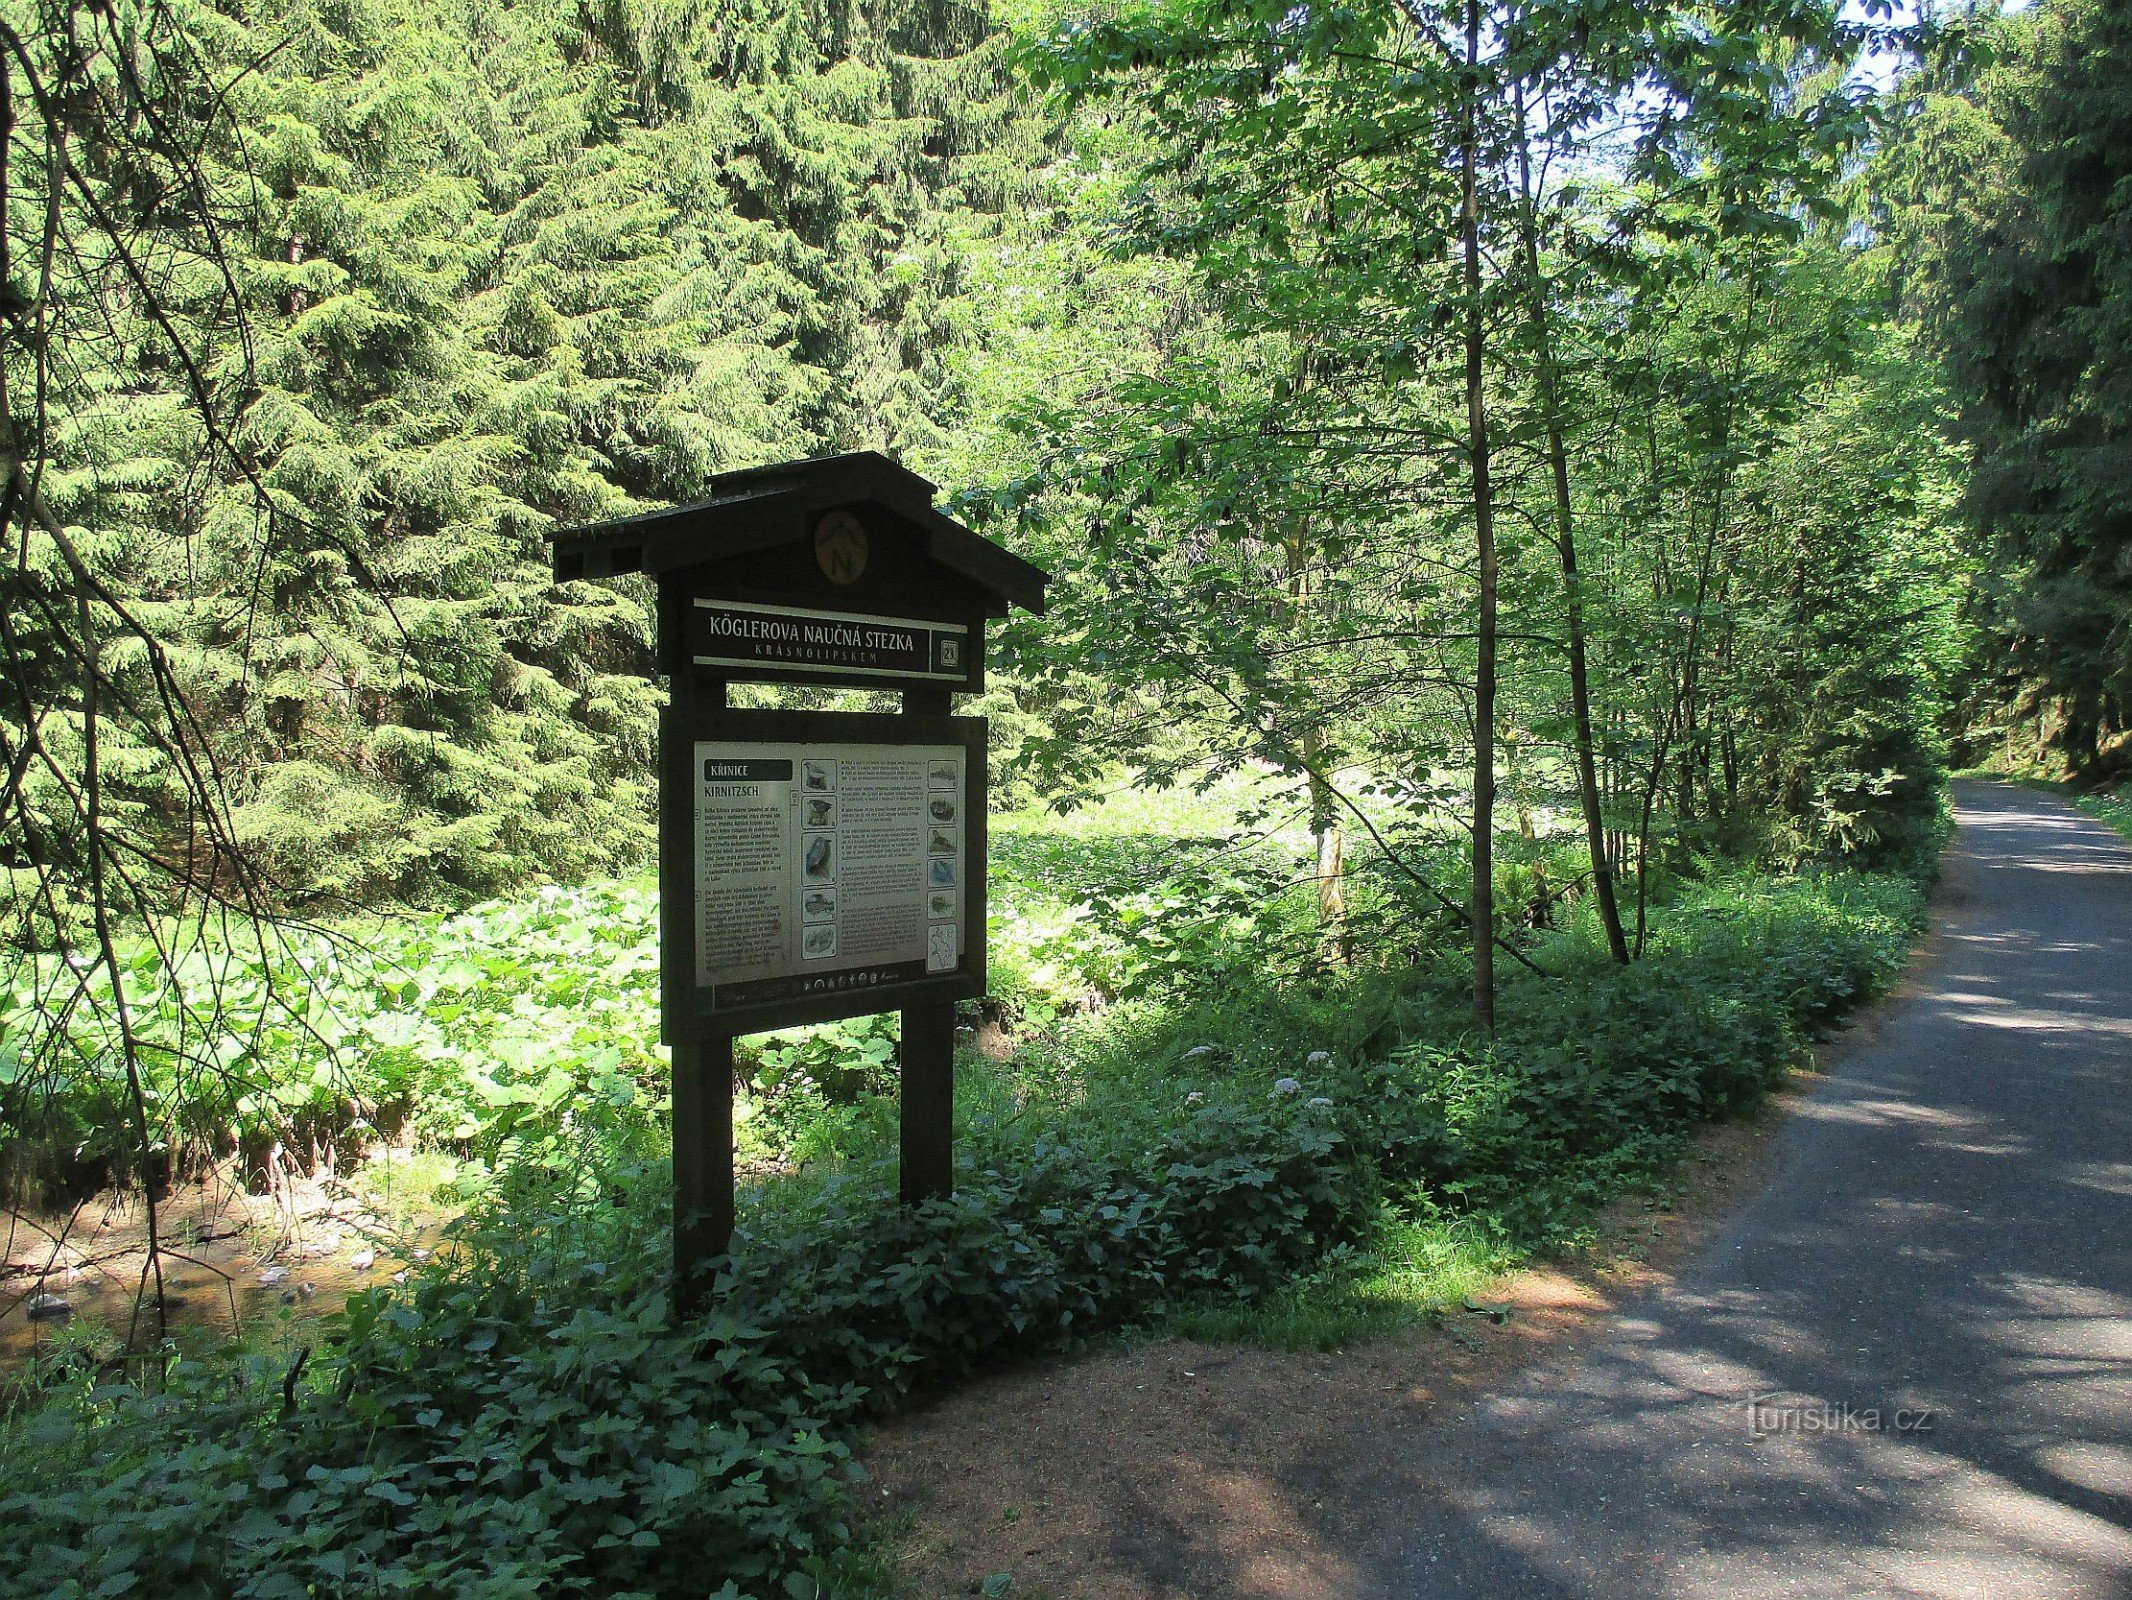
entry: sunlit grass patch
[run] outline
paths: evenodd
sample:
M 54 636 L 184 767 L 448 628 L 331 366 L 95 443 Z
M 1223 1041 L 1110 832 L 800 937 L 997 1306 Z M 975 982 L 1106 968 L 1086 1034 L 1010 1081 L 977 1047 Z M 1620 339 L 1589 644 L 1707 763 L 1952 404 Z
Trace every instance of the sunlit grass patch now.
M 1364 1245 L 1331 1251 L 1317 1271 L 1253 1303 L 1200 1302 L 1175 1310 L 1155 1329 L 1159 1334 L 1207 1343 L 1288 1351 L 1326 1352 L 1391 1336 L 1423 1320 L 1465 1307 L 1526 1257 L 1476 1219 L 1447 1216 L 1424 1204 L 1418 1211 L 1387 1208 Z
M 440 1149 L 379 1149 L 360 1164 L 348 1177 L 348 1189 L 390 1229 L 405 1230 L 458 1210 L 478 1192 L 486 1175 L 485 1169 Z
M 2119 787 L 2114 793 L 2095 793 L 2083 796 L 2078 802 L 2081 809 L 2128 839 L 2132 839 L 2132 782 Z

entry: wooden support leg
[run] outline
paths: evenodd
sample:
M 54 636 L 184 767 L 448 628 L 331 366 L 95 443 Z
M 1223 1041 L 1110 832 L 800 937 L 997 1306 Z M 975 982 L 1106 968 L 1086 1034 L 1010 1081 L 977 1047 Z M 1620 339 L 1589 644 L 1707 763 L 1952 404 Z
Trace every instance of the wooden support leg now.
M 730 1036 L 716 1035 L 708 1038 L 677 1041 L 673 1047 L 673 1162 L 675 1193 L 674 1240 L 678 1308 L 685 1314 L 700 1309 L 707 1286 L 702 1264 L 728 1250 L 734 1221 L 734 1174 L 732 1124 L 733 1042 Z
M 902 1200 L 909 1205 L 953 1193 L 953 1081 L 954 1003 L 933 1002 L 902 1009 L 900 1149 Z

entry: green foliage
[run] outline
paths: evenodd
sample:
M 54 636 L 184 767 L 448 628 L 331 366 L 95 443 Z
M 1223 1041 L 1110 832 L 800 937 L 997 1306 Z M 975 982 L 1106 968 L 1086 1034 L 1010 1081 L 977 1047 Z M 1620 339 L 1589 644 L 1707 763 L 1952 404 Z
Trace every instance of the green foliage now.
M 742 1130 L 744 1147 L 757 1144 L 795 1163 L 842 1159 L 882 1148 L 894 1140 L 899 1020 L 893 1013 L 861 1017 L 756 1042 L 752 1066 L 742 1066 L 751 1099 L 738 1108 L 748 1116 Z
M 2132 840 L 2132 785 L 2127 785 L 2112 793 L 2097 793 L 2081 797 L 2078 803 L 2081 809 Z
M 126 970 L 152 1148 L 181 1169 L 196 1169 L 236 1148 L 252 1161 L 277 1142 L 355 1152 L 380 1141 L 447 1152 L 480 1168 L 517 1161 L 558 1162 L 588 1133 L 629 1152 L 663 1149 L 668 1085 L 656 1014 L 656 895 L 646 883 L 550 887 L 452 914 L 352 921 L 333 931 L 244 941 L 195 925 L 134 948 Z M 1062 1020 L 1093 1005 L 1147 1003 L 1162 1018 L 1180 1003 L 1210 1038 L 1238 1036 L 1222 1016 L 1227 995 L 1316 969 L 1307 898 L 1292 888 L 1296 862 L 1275 845 L 1227 851 L 1210 835 L 1219 808 L 1140 804 L 1078 833 L 1053 821 L 1001 831 L 993 876 L 992 993 L 982 1012 L 1055 1063 L 1051 1039 Z M 19 962 L 0 1019 L 0 1164 L 13 1178 L 69 1188 L 137 1169 L 107 973 L 89 974 L 80 1004 L 63 1005 L 78 976 L 59 963 Z M 839 1161 L 892 1145 L 897 1021 L 890 1014 L 742 1041 L 739 1142 L 749 1163 Z M 1179 832 L 1118 833 L 1121 824 Z
M 1882 167 L 1891 225 L 1903 245 L 1910 289 L 1933 330 L 1978 459 L 1968 501 L 1973 525 L 1996 556 L 1997 681 L 1988 689 L 2046 726 L 2069 762 L 2089 777 L 2124 764 L 2132 747 L 2132 353 L 2132 224 L 2122 198 L 2132 174 L 2132 22 L 2112 0 L 2047 0 L 2030 7 L 1948 20 L 1903 93 L 1908 120 Z
M 1448 1212 L 1423 1191 L 1387 1204 L 1359 1245 L 1328 1249 L 1311 1272 L 1253 1303 L 1211 1298 L 1185 1303 L 1157 1324 L 1158 1333 L 1204 1342 L 1321 1353 L 1388 1336 L 1422 1318 L 1439 1317 L 1471 1300 L 1526 1257 L 1484 1215 Z
M 1780 881 L 1732 879 L 1690 891 L 1662 917 L 1648 960 L 1624 972 L 1579 928 L 1554 936 L 1563 978 L 1509 984 L 1500 1034 L 1487 1045 L 1443 1031 L 1444 997 L 1416 988 L 1372 1023 L 1380 1044 L 1328 1032 L 1330 998 L 1268 991 L 1210 1036 L 1190 1011 L 1133 1026 L 1070 1103 L 1033 1099 L 965 1130 L 955 1196 L 909 1212 L 895 1205 L 893 1165 L 877 1157 L 756 1187 L 704 1320 L 677 1326 L 669 1304 L 664 1165 L 525 1163 L 514 1167 L 405 1287 L 360 1295 L 283 1405 L 282 1368 L 258 1361 L 158 1363 L 142 1388 L 65 1373 L 0 1438 L 0 1571 L 55 1600 L 134 1587 L 177 1596 L 371 1593 L 805 1596 L 836 1593 L 848 1574 L 852 1428 L 918 1390 L 1010 1353 L 1057 1349 L 1174 1309 L 1178 1327 L 1309 1344 L 1358 1336 L 1472 1289 L 1486 1271 L 1563 1235 L 1597 1202 L 1656 1171 L 1691 1121 L 1740 1108 L 1790 1064 L 1813 1029 L 1890 981 L 1922 906 L 1909 883 L 1841 873 Z M 1339 1318 L 1303 1309 L 1294 1284 L 1312 1270 L 1354 1286 Z
M 663 1292 L 642 1282 L 611 1290 L 598 1248 L 626 1248 L 626 1239 L 575 1229 L 529 1249 L 522 1236 L 498 1251 L 469 1239 L 400 1297 L 376 1291 L 351 1303 L 331 1384 L 306 1387 L 294 1409 L 282 1407 L 280 1374 L 261 1363 L 165 1366 L 151 1394 L 107 1386 L 91 1390 L 69 1414 L 49 1413 L 16 1443 L 38 1451 L 39 1483 L 74 1482 L 74 1493 L 11 1495 L 9 1506 L 55 1517 L 31 1539 L 8 1538 L 0 1567 L 57 1595 L 113 1594 L 132 1582 L 164 1595 L 342 1595 L 386 1589 L 420 1595 L 715 1593 L 722 1579 L 759 1594 L 804 1592 L 764 1584 L 769 1569 L 825 1568 L 840 1533 L 838 1492 L 849 1450 L 820 1436 L 820 1417 L 839 1408 L 729 1316 L 677 1333 Z
M 1062 158 L 1040 177 L 1048 197 L 992 256 L 979 375 L 995 399 L 959 458 L 967 514 L 1034 549 L 1056 574 L 1047 618 L 1006 627 L 1002 643 L 1040 717 L 1022 757 L 1066 797 L 1115 781 L 1118 762 L 1152 787 L 1247 771 L 1263 776 L 1383 905 L 1320 903 L 1321 946 L 1441 945 L 1473 878 L 1445 842 L 1471 838 L 1479 618 L 1470 405 L 1491 415 L 1502 624 L 1495 783 L 1521 834 L 1506 933 L 1545 895 L 1537 863 L 1573 901 L 1594 873 L 1553 856 L 1586 800 L 1577 747 L 1588 738 L 1601 853 L 1620 877 L 1686 868 L 1699 855 L 1895 866 L 1930 848 L 1950 682 L 1968 662 L 1971 558 L 1958 534 L 1966 453 L 1939 435 L 1949 401 L 1887 305 L 1888 261 L 1853 217 L 1843 179 L 1869 121 L 1845 62 L 1861 37 L 1837 6 L 1647 8 L 1595 14 L 1482 10 L 1486 70 L 1459 72 L 1464 16 L 1458 7 L 1367 5 L 1299 21 L 1278 8 L 1148 0 L 1099 17 L 1047 16 L 1017 41 L 1021 59 L 1062 108 Z M 1477 206 L 1490 264 L 1475 292 L 1463 283 L 1455 146 L 1469 112 L 1479 127 Z M 1268 933 L 1288 948 L 1308 938 L 1309 907 L 1296 901 Z M 1479 395 L 1464 384 L 1469 330 L 1481 338 Z M 1621 115 L 1640 96 L 1667 116 Z
M 1841 860 L 1906 870 L 1936 854 L 1950 694 L 1976 649 L 1969 611 L 1974 561 L 1962 547 L 1958 509 L 1965 454 L 1940 432 L 1947 400 L 1912 336 L 1898 328 L 1860 330 L 1847 371 L 1829 374 L 1808 404 L 1773 428 L 1765 458 L 1741 485 L 1755 515 L 1754 604 L 1735 607 L 1724 620 L 1729 668 L 1716 687 L 1730 709 L 1727 739 L 1737 771 L 1728 816 L 1757 834 L 1756 846 L 1782 864 Z M 1790 278 L 1788 316 L 1856 316 L 1856 297 L 1873 291 L 1876 273 L 1856 269 L 1829 284 L 1802 272 Z
M 655 898 L 645 887 L 610 885 L 540 892 L 447 917 L 247 944 L 208 939 L 200 928 L 132 952 L 129 998 L 153 1147 L 186 1165 L 287 1139 L 329 1145 L 394 1137 L 490 1162 L 555 1137 L 566 1127 L 598 1130 L 626 1145 L 655 1133 L 666 1093 L 652 1010 L 656 983 Z M 104 973 L 89 974 L 83 1004 L 63 1005 L 76 975 L 54 962 L 18 964 L 0 1021 L 7 1071 L 0 1079 L 0 1153 L 25 1177 L 62 1152 L 71 1167 L 130 1169 L 130 1120 L 123 1112 L 123 1066 Z
M 175 284 L 171 304 L 217 349 L 233 304 L 249 323 L 229 441 L 207 441 L 117 294 L 109 350 L 83 350 L 46 488 L 106 581 L 143 605 L 230 789 L 236 845 L 296 904 L 385 899 L 468 910 L 243 946 L 225 928 L 158 922 L 99 970 L 21 952 L 0 1019 L 0 1159 L 58 1183 L 297 1141 L 409 1144 L 474 1205 L 406 1286 L 359 1296 L 310 1363 L 155 1358 L 114 1384 L 85 1344 L 48 1366 L 0 1449 L 0 1569 L 29 1593 L 818 1596 L 866 1581 L 848 1546 L 852 1438 L 863 1419 L 981 1362 L 1147 1322 L 1310 1347 L 1382 1330 L 1573 1234 L 1596 1204 L 1663 1171 L 1693 1122 L 1750 1106 L 1825 1023 L 1890 980 L 1921 907 L 1912 885 L 1844 866 L 1923 871 L 1941 836 L 1939 724 L 1966 652 L 1968 563 L 1951 532 L 1966 456 L 1933 432 L 1947 402 L 1883 304 L 1892 264 L 1838 200 L 1864 119 L 1843 69 L 1860 33 L 1827 1 L 1491 13 L 1470 69 L 1461 7 L 1147 1 L 1089 20 L 1038 7 L 1020 56 L 1065 101 L 1034 115 L 1013 97 L 1002 37 L 961 7 L 624 0 L 606 6 L 267 2 L 182 15 L 229 112 L 202 147 L 231 271 Z M 1005 1062 L 964 1058 L 955 1196 L 908 1213 L 894 1204 L 894 1023 L 869 1018 L 746 1045 L 738 1144 L 754 1180 L 707 1319 L 674 1320 L 651 895 L 628 883 L 483 899 L 533 877 L 586 880 L 643 854 L 653 714 L 646 587 L 551 586 L 543 544 L 552 527 L 697 494 L 724 467 L 866 444 L 902 449 L 968 489 L 960 506 L 1058 569 L 1053 614 L 1005 628 L 993 710 L 1012 794 L 1070 806 L 1132 778 L 1123 820 L 998 829 L 992 996 L 970 1016 L 1014 1046 Z M 192 859 L 165 752 L 113 742 L 109 817 L 140 849 Z M 1458 924 L 1478 890 L 1512 952 L 1490 1036 L 1467 1030 Z M 1636 964 L 1610 960 L 1584 887 L 1605 861 L 1636 875 Z M 2108 544 L 2057 503 L 2032 508 L 2039 571 L 2078 545 L 2084 601 Z M 1474 567 L 1480 415 L 1494 419 L 1497 588 L 1483 607 Z M 1466 852 L 1493 837 L 1469 754 L 1491 740 L 1513 838 L 1478 882 Z M 1502 696 L 1476 727 L 1480 616 L 1501 610 Z M 26 660 L 43 650 L 54 592 L 0 597 Z M 2087 193 L 2044 242 L 2113 261 Z M 63 759 L 25 767 L 28 802 L 80 755 L 71 711 L 38 732 Z M 115 1022 L 123 972 L 141 1102 Z M 2054 57 L 2082 107 L 2108 86 Z M 2047 5 L 2108 43 L 2097 7 Z
M 988 24 L 970 8 L 781 0 L 763 8 L 694 0 L 607 5 L 273 1 L 239 10 L 184 3 L 172 22 L 193 78 L 146 91 L 217 106 L 200 159 L 221 262 L 166 285 L 164 306 L 230 396 L 226 448 L 209 448 L 168 359 L 134 359 L 153 331 L 138 297 L 62 257 L 62 294 L 111 307 L 109 350 L 77 340 L 50 401 L 64 416 L 44 493 L 163 645 L 248 865 L 287 904 L 462 904 L 536 878 L 574 879 L 640 862 L 649 846 L 652 716 L 649 585 L 555 587 L 545 542 L 555 528 L 702 494 L 717 471 L 838 448 L 919 448 L 935 437 L 965 284 L 949 231 L 980 233 L 1013 193 L 1024 131 Z M 149 839 L 184 832 L 185 795 L 162 752 L 114 762 L 114 786 Z M 10 601 L 20 648 L 50 632 L 33 596 Z M 21 259 L 35 260 L 39 206 L 7 211 Z M 98 174 L 101 203 L 134 223 L 128 176 Z M 151 207 L 137 221 L 152 256 L 183 230 Z

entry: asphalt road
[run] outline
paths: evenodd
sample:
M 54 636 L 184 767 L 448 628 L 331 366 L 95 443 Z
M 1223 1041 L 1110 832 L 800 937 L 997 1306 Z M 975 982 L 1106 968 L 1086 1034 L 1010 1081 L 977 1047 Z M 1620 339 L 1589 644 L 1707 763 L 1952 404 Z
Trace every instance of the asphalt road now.
M 1911 993 L 1835 1070 L 1785 1132 L 1773 1182 L 1667 1290 L 1634 1307 L 1575 1359 L 1540 1369 L 1384 1460 L 1381 1500 L 1399 1507 L 1348 1561 L 1349 1596 L 1491 1600 L 1708 1597 L 1932 1596 L 1958 1600 L 2132 1598 L 2132 846 L 2055 799 L 1995 784 L 1963 784 L 1935 934 Z

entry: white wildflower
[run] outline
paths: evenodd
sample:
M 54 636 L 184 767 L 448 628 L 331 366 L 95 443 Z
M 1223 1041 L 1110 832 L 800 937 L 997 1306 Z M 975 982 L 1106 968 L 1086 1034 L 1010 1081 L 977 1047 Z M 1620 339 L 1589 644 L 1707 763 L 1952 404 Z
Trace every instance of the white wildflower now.
M 1319 1049 L 1308 1054 L 1305 1061 L 1307 1067 L 1329 1066 L 1333 1059 L 1330 1053 Z
M 1314 1108 L 1331 1108 L 1334 1102 L 1330 1098 L 1320 1096 L 1307 1100 L 1307 1105 Z
M 1300 1091 L 1301 1085 L 1298 1080 L 1288 1077 L 1284 1077 L 1275 1081 L 1271 1092 L 1277 1096 L 1285 1096 L 1292 1095 Z

